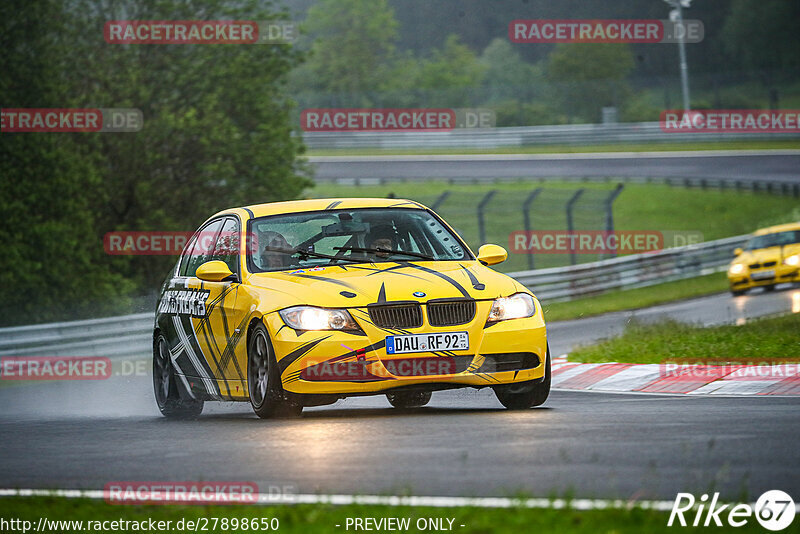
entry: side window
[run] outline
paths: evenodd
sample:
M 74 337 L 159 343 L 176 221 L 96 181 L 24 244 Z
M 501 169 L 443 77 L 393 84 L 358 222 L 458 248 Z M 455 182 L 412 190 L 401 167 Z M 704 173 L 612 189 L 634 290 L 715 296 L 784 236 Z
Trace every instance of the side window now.
M 225 262 L 233 273 L 238 273 L 239 249 L 240 239 L 238 222 L 232 218 L 226 218 L 221 231 L 217 236 L 215 242 L 214 251 L 212 259 Z
M 184 249 L 183 254 L 180 261 L 180 265 L 178 271 L 178 276 L 186 276 L 186 272 L 188 268 L 188 264 L 191 257 L 191 252 L 194 247 L 197 234 L 191 237 Z
M 211 258 L 217 235 L 223 223 L 222 219 L 214 221 L 201 229 L 195 236 L 194 243 L 190 249 L 187 247 L 186 261 L 184 265 L 182 260 L 181 275 L 190 277 L 195 276 L 197 268 Z

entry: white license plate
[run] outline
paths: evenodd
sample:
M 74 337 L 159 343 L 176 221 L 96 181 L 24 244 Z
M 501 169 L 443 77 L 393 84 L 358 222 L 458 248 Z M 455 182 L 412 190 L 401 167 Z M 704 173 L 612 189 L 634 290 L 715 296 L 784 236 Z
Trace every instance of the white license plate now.
M 775 270 L 771 270 L 767 271 L 763 271 L 755 272 L 751 273 L 751 278 L 754 280 L 762 280 L 774 278 L 775 274 Z
M 445 333 L 417 334 L 386 336 L 386 350 L 387 354 L 396 354 L 422 352 L 430 352 L 450 350 L 469 350 L 469 338 L 467 332 L 447 332 Z

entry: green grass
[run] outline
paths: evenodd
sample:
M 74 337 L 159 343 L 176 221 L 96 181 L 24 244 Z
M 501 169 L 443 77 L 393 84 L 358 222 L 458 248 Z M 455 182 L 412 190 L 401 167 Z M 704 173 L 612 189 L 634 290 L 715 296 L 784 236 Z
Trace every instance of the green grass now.
M 595 296 L 583 298 L 565 302 L 543 303 L 544 315 L 547 321 L 553 321 L 582 318 L 604 313 L 648 307 L 670 301 L 703 296 L 728 290 L 728 283 L 725 273 L 715 273 L 694 278 L 663 283 L 647 287 L 614 291 Z
M 594 345 L 573 350 L 569 356 L 569 361 L 588 362 L 659 363 L 667 361 L 680 361 L 747 362 L 770 361 L 795 362 L 800 361 L 800 313 L 785 316 L 759 319 L 739 326 L 731 325 L 703 327 L 681 323 L 672 320 L 654 324 L 630 323 L 621 336 L 604 341 Z
M 32 521 L 35 529 L 40 516 L 52 520 L 112 521 L 120 519 L 137 520 L 172 521 L 170 532 L 189 532 L 186 528 L 181 530 L 173 529 L 178 521 L 208 518 L 208 532 L 257 532 L 252 530 L 210 528 L 214 518 L 278 518 L 280 533 L 329 533 L 354 531 L 353 527 L 345 529 L 347 518 L 410 518 L 411 526 L 406 532 L 421 532 L 414 526 L 419 518 L 453 518 L 453 532 L 474 533 L 517 533 L 530 532 L 613 533 L 674 532 L 696 532 L 704 528 L 667 527 L 668 513 L 645 510 L 640 508 L 591 511 L 513 508 L 509 509 L 465 508 L 392 507 L 376 505 L 348 505 L 336 507 L 328 505 L 264 506 L 152 506 L 110 505 L 103 502 L 74 499 L 69 500 L 46 497 L 0 498 L 0 518 Z M 741 532 L 763 531 L 755 519 L 751 517 L 746 526 L 735 530 Z M 74 528 L 64 528 L 57 532 L 75 532 Z
M 577 145 L 543 145 L 512 147 L 505 147 L 488 149 L 470 148 L 434 148 L 412 149 L 380 149 L 376 148 L 354 149 L 316 149 L 307 151 L 306 156 L 393 155 L 467 154 L 540 154 L 563 153 L 620 152 L 679 151 L 706 150 L 800 149 L 800 140 L 766 140 L 764 141 L 739 141 L 684 143 L 647 143 L 625 144 Z
M 530 210 L 532 228 L 539 230 L 566 229 L 565 204 L 577 188 L 583 187 L 587 190 L 576 205 L 575 227 L 579 229 L 602 229 L 604 222 L 602 201 L 616 184 L 526 180 L 493 184 L 467 184 L 453 185 L 432 181 L 353 186 L 326 183 L 318 185 L 305 193 L 310 197 L 384 197 L 391 192 L 399 198 L 410 198 L 431 206 L 444 191 L 450 191 L 450 196 L 437 210 L 466 240 L 474 252 L 480 244 L 475 206 L 490 189 L 498 191 L 485 209 L 486 240 L 509 248 L 509 236 L 512 231 L 524 229 L 522 205 L 529 193 L 539 186 L 544 188 Z M 628 184 L 614 203 L 614 221 L 616 230 L 700 231 L 705 241 L 748 233 L 763 226 L 800 219 L 797 199 L 775 195 L 728 191 L 688 189 L 683 187 L 653 184 Z M 529 269 L 528 255 L 510 252 L 508 260 L 497 267 L 504 273 Z M 533 265 L 538 268 L 566 265 L 569 258 L 564 254 L 536 254 Z M 580 255 L 579 262 L 601 259 L 597 255 Z

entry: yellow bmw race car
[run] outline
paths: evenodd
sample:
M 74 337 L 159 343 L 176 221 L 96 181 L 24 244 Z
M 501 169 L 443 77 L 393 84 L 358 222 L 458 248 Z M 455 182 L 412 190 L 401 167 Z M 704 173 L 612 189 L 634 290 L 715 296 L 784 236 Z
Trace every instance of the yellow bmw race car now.
M 461 387 L 492 387 L 502 405 L 511 409 L 525 409 L 544 403 L 550 390 L 550 358 L 541 306 L 533 294 L 518 282 L 487 267 L 505 260 L 508 253 L 498 245 L 482 245 L 476 257 L 462 239 L 433 211 L 414 201 L 391 199 L 318 199 L 256 205 L 226 210 L 211 217 L 195 233 L 163 285 L 157 307 L 154 334 L 153 380 L 157 404 L 164 416 L 189 417 L 200 415 L 205 400 L 249 401 L 259 417 L 299 414 L 305 406 L 327 405 L 347 396 L 385 394 L 393 407 L 410 408 L 426 405 L 433 391 Z
M 800 281 L 800 222 L 774 226 L 758 230 L 743 248 L 734 250 L 736 257 L 728 268 L 728 276 L 731 292 L 736 296 L 744 294 L 747 290 L 756 287 L 762 287 L 769 292 L 779 283 Z

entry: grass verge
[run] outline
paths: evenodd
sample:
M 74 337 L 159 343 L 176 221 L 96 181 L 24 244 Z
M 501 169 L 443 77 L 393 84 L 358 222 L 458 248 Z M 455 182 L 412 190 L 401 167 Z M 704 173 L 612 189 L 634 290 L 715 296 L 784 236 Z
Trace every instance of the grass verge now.
M 761 361 L 780 362 L 800 362 L 800 313 L 783 316 L 760 319 L 738 326 L 732 325 L 701 327 L 670 320 L 654 324 L 630 323 L 622 335 L 594 345 L 573 350 L 568 357 L 570 361 L 582 362 L 661 363 L 665 361 L 702 361 L 756 363 Z
M 766 140 L 764 141 L 737 141 L 715 142 L 685 143 L 651 143 L 584 145 L 542 145 L 485 149 L 471 148 L 433 148 L 411 149 L 324 149 L 308 150 L 305 156 L 390 155 L 479 154 L 540 154 L 563 153 L 624 152 L 679 151 L 724 150 L 794 149 L 800 149 L 800 140 Z
M 41 516 L 51 520 L 84 521 L 83 530 L 68 526 L 46 529 L 45 532 L 71 532 L 102 531 L 86 528 L 88 521 L 142 520 L 172 521 L 171 528 L 163 530 L 133 529 L 118 529 L 119 532 L 143 531 L 148 532 L 195 532 L 185 526 L 187 521 L 208 521 L 206 532 L 255 532 L 251 529 L 231 528 L 232 519 L 277 519 L 280 532 L 291 533 L 345 532 L 354 530 L 353 526 L 345 529 L 347 518 L 408 518 L 410 526 L 406 532 L 421 532 L 416 526 L 418 520 L 430 518 L 443 520 L 445 528 L 449 525 L 448 519 L 452 520 L 452 531 L 467 533 L 513 533 L 526 532 L 611 533 L 674 532 L 676 527 L 667 527 L 668 513 L 639 509 L 624 510 L 620 509 L 589 511 L 514 508 L 508 509 L 474 508 L 393 507 L 376 505 L 348 505 L 335 507 L 329 505 L 261 506 L 153 506 L 111 505 L 97 501 L 43 497 L 0 498 L 0 517 L 7 519 L 20 519 L 32 522 L 32 528 L 36 527 Z M 750 532 L 762 528 L 752 517 L 745 527 L 736 530 L 740 532 Z M 221 518 L 228 518 L 227 528 L 221 528 Z M 698 530 L 690 527 L 678 529 L 683 533 Z M 175 528 L 177 522 L 184 519 L 184 529 Z M 212 528 L 214 518 L 218 518 L 216 530 Z M 423 531 L 437 530 L 429 527 Z
M 729 290 L 726 274 L 721 272 L 684 280 L 673 281 L 641 288 L 614 291 L 603 294 L 565 302 L 543 303 L 544 314 L 547 321 L 553 321 L 575 319 L 611 312 L 642 308 L 676 300 L 698 297 L 721 292 Z

